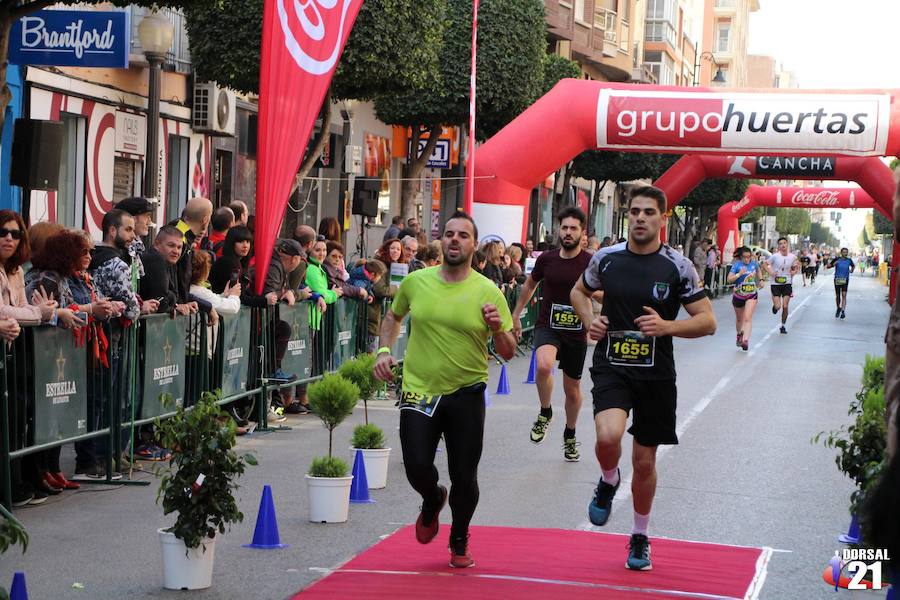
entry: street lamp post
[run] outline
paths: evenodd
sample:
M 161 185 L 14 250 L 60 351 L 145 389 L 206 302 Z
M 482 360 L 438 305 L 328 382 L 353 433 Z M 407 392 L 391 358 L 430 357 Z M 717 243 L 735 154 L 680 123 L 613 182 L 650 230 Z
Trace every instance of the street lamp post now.
M 174 26 L 164 15 L 154 12 L 144 16 L 138 27 L 141 46 L 149 64 L 149 78 L 147 124 L 147 136 L 144 183 L 143 187 L 144 197 L 157 198 L 159 193 L 158 186 L 159 124 L 160 110 L 161 67 L 172 44 L 174 35 Z
M 722 84 L 726 83 L 726 77 L 721 67 L 715 59 L 714 53 L 707 51 L 697 54 L 698 47 L 695 43 L 695 48 L 696 61 L 693 80 L 693 86 L 697 86 L 699 83 L 699 73 L 702 60 L 707 60 L 716 66 L 717 70 L 712 80 L 713 83 Z

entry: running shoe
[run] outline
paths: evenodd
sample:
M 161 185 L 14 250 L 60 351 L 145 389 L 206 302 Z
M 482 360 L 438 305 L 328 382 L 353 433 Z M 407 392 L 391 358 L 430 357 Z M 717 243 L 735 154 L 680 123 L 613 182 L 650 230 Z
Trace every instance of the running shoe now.
M 95 464 L 87 466 L 81 467 L 76 467 L 73 477 L 73 480 L 84 481 L 99 480 L 105 478 L 105 469 L 98 464 Z
M 530 438 L 532 442 L 537 444 L 542 442 L 544 440 L 548 427 L 552 421 L 552 417 L 546 417 L 539 414 L 539 415 L 534 423 L 530 433 Z
M 741 346 L 742 350 L 747 351 L 749 350 L 749 340 L 744 340 L 746 341 L 742 341 Z
M 740 347 L 742 344 L 742 333 L 737 333 L 736 338 L 736 346 Z
M 270 422 L 283 423 L 286 419 L 283 413 L 284 409 L 280 407 L 270 407 L 268 414 L 267 421 Z
M 846 315 L 844 310 L 841 310 L 840 318 L 843 319 L 844 319 Z
M 285 413 L 290 414 L 309 414 L 310 411 L 308 407 L 305 406 L 299 402 L 294 402 L 285 409 Z
M 577 441 L 575 437 L 565 438 L 563 443 L 564 455 L 565 460 L 569 462 L 576 462 L 580 461 L 580 453 L 578 448 L 581 444 Z
M 454 568 L 467 568 L 472 567 L 476 564 L 468 548 L 468 535 L 461 538 L 451 538 L 449 546 L 451 556 L 449 565 Z
M 783 324 L 780 328 L 780 333 L 783 334 L 787 334 L 787 331 L 785 326 Z
M 417 519 L 415 527 L 415 533 L 417 541 L 422 544 L 426 544 L 432 541 L 439 531 L 439 514 L 446 502 L 448 495 L 448 489 L 444 486 L 438 485 L 441 496 L 440 504 L 435 508 L 427 508 L 424 503 L 420 509 L 420 513 Z
M 621 483 L 621 472 L 617 470 L 620 479 L 618 483 L 614 486 L 607 483 L 601 479 L 595 489 L 594 495 L 588 507 L 588 512 L 591 523 L 597 526 L 604 526 L 610 517 L 613 499 Z
M 646 535 L 636 533 L 631 535 L 629 543 L 629 549 L 628 558 L 625 566 L 627 569 L 634 570 L 647 571 L 652 570 L 652 563 L 650 559 L 650 542 Z
M 839 318 L 842 312 L 840 308 L 837 308 L 835 314 L 835 318 Z

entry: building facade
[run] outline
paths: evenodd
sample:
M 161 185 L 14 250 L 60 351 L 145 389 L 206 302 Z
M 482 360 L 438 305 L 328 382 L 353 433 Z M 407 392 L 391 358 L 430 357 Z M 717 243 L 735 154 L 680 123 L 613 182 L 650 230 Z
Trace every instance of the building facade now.
M 704 9 L 701 55 L 711 54 L 708 60 L 704 59 L 700 61 L 700 82 L 704 86 L 748 87 L 747 49 L 748 45 L 750 13 L 760 9 L 759 0 L 705 0 Z M 712 81 L 719 69 L 725 79 L 725 83 L 716 83 Z

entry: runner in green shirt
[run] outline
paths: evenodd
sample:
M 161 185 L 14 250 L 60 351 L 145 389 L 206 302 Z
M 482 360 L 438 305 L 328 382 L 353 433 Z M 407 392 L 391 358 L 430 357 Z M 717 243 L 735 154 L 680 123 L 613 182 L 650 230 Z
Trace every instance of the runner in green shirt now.
M 451 500 L 450 567 L 469 567 L 475 565 L 468 548 L 468 528 L 479 498 L 477 470 L 482 450 L 485 411 L 483 397 L 488 377 L 487 340 L 493 336 L 496 352 L 506 360 L 512 359 L 516 345 L 509 308 L 502 293 L 491 281 L 471 269 L 471 263 L 477 242 L 477 229 L 472 218 L 458 211 L 446 223 L 442 239 L 444 261 L 441 265 L 415 271 L 404 279 L 382 324 L 380 343 L 374 374 L 379 380 L 390 381 L 396 361 L 389 351 L 399 334 L 402 321 L 406 314 L 411 314 L 410 337 L 403 368 L 400 432 L 406 474 L 412 486 L 424 499 L 416 524 L 416 538 L 421 543 L 429 543 L 440 529 L 438 515 L 448 497 L 448 490 L 439 484 L 434 459 L 439 440 L 443 434 L 446 446 L 452 493 Z

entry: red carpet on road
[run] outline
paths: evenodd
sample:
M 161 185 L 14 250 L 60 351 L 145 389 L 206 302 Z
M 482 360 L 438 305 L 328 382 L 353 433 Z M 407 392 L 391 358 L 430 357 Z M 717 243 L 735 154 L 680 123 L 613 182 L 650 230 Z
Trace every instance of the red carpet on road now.
M 764 579 L 769 552 L 763 549 L 692 542 L 651 537 L 653 570 L 646 573 L 625 570 L 628 536 L 571 530 L 488 527 L 471 527 L 470 547 L 477 566 L 460 570 L 449 567 L 448 536 L 450 527 L 442 527 L 439 537 L 426 547 L 417 543 L 411 526 L 407 526 L 384 539 L 296 595 L 299 600 L 338 599 L 397 600 L 419 598 L 460 600 L 507 599 L 526 600 L 563 597 L 573 600 L 601 597 L 605 599 L 665 599 L 677 598 L 734 599 L 755 598 Z

